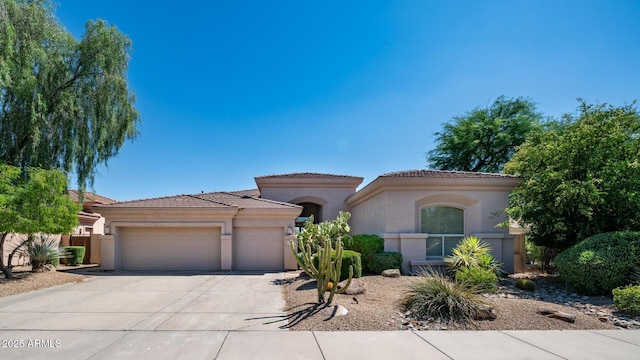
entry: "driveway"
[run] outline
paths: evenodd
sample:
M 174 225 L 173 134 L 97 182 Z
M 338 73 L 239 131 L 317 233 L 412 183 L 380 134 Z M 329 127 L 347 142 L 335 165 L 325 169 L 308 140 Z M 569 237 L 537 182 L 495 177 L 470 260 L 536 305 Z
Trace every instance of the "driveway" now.
M 69 284 L 8 297 L 0 298 L 0 342 L 0 358 L 47 356 L 51 358 L 58 354 L 63 358 L 88 358 L 95 354 L 98 359 L 100 346 L 121 347 L 124 352 L 135 344 L 171 343 L 186 351 L 194 331 L 205 331 L 207 335 L 194 337 L 200 342 L 203 338 L 210 342 L 211 350 L 217 351 L 228 331 L 260 331 L 267 330 L 284 331 L 279 327 L 286 324 L 284 309 L 285 303 L 281 293 L 281 288 L 272 282 L 277 279 L 282 279 L 283 273 L 250 274 L 237 272 L 223 273 L 153 272 L 118 272 L 95 275 L 83 282 Z M 8 351 L 6 340 L 22 340 L 26 342 L 21 351 Z M 203 356 L 210 355 L 205 345 Z M 75 355 L 70 357 L 69 349 L 74 349 Z M 57 351 L 65 349 L 64 354 Z

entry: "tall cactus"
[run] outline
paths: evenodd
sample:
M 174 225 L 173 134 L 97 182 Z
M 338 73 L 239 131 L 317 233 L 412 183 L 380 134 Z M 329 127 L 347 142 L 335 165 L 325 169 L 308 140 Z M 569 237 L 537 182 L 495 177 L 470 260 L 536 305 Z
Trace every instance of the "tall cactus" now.
M 290 241 L 290 247 L 301 269 L 317 282 L 318 296 L 318 303 L 325 303 L 324 296 L 328 289 L 330 293 L 327 304 L 331 303 L 335 294 L 345 292 L 351 283 L 353 272 L 353 267 L 349 266 L 349 276 L 346 285 L 338 290 L 337 285 L 340 280 L 342 263 L 343 241 L 348 240 L 350 228 L 347 222 L 351 215 L 347 212 L 340 212 L 336 220 L 323 222 L 319 224 L 313 224 L 313 216 L 307 221 L 301 233 L 297 234 L 299 257 L 294 241 Z M 318 256 L 318 266 L 316 267 L 313 261 L 314 255 Z M 335 284 L 329 290 L 329 283 Z M 335 256 L 331 256 L 335 250 Z

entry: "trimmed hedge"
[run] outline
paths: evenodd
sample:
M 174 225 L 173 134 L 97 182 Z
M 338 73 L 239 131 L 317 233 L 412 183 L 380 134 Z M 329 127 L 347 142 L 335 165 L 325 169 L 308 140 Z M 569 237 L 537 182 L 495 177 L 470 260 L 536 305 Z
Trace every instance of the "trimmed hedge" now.
M 370 264 L 370 271 L 377 274 L 381 274 L 384 270 L 391 269 L 401 269 L 401 265 L 403 260 L 402 254 L 397 252 L 382 252 L 374 255 L 372 260 Z
M 352 235 L 352 244 L 346 249 L 355 251 L 361 254 L 362 264 L 365 271 L 376 272 L 371 268 L 374 255 L 384 252 L 384 240 L 376 235 L 362 234 Z
M 353 267 L 353 278 L 358 278 L 362 276 L 362 269 L 361 254 L 357 252 L 349 250 L 343 250 L 342 255 L 342 263 L 340 281 L 348 279 L 349 273 L 349 266 L 352 265 Z M 319 263 L 318 256 L 314 254 L 313 260 L 314 266 L 318 267 Z M 332 259 L 336 258 L 335 257 L 335 251 L 332 252 Z
M 640 285 L 630 286 L 616 288 L 612 290 L 613 298 L 614 302 L 619 311 L 631 315 L 640 315 Z
M 554 260 L 555 265 L 561 277 L 579 293 L 590 295 L 610 295 L 613 289 L 625 284 L 625 278 L 634 267 L 640 265 L 640 232 L 624 231 L 599 234 L 586 239 L 559 254 Z
M 82 264 L 85 252 L 85 247 L 83 246 L 66 246 L 64 249 L 68 255 L 66 256 L 68 256 L 66 260 L 67 265 L 72 266 L 76 266 Z

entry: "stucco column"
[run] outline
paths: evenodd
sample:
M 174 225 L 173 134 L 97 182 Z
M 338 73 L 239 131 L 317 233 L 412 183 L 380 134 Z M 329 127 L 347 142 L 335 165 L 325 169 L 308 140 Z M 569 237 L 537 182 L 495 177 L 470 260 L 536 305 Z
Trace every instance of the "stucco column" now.
M 294 245 L 296 240 L 296 235 L 284 235 L 284 262 L 285 270 L 297 270 L 298 266 L 297 262 L 291 250 L 289 245 L 290 241 L 294 241 Z
M 115 240 L 113 235 L 99 235 L 100 241 L 100 268 L 103 270 L 115 270 Z
M 221 252 L 220 254 L 221 270 L 232 270 L 233 266 L 232 259 L 233 259 L 232 248 L 232 234 L 225 234 L 221 236 Z

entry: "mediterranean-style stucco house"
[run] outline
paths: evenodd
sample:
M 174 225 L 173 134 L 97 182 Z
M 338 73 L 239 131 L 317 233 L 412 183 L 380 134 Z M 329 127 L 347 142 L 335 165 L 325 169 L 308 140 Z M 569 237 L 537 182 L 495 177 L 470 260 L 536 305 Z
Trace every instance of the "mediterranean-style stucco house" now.
M 476 235 L 491 245 L 493 255 L 504 263 L 506 272 L 514 272 L 514 238 L 507 229 L 497 227 L 507 219 L 503 211 L 508 206 L 508 193 L 518 184 L 518 178 L 509 175 L 450 171 L 413 170 L 384 174 L 357 191 L 364 178 L 352 176 L 311 173 L 296 173 L 255 177 L 257 189 L 234 192 L 222 192 L 181 195 L 95 205 L 95 209 L 105 218 L 105 235 L 100 237 L 101 268 L 106 269 L 147 270 L 275 270 L 296 269 L 297 265 L 288 245 L 289 241 L 295 239 L 295 232 L 311 214 L 318 221 L 335 219 L 340 211 L 349 211 L 352 215 L 350 222 L 353 234 L 376 234 L 383 238 L 385 250 L 401 252 L 403 256 L 403 270 L 408 273 L 428 264 L 438 265 L 463 236 Z

